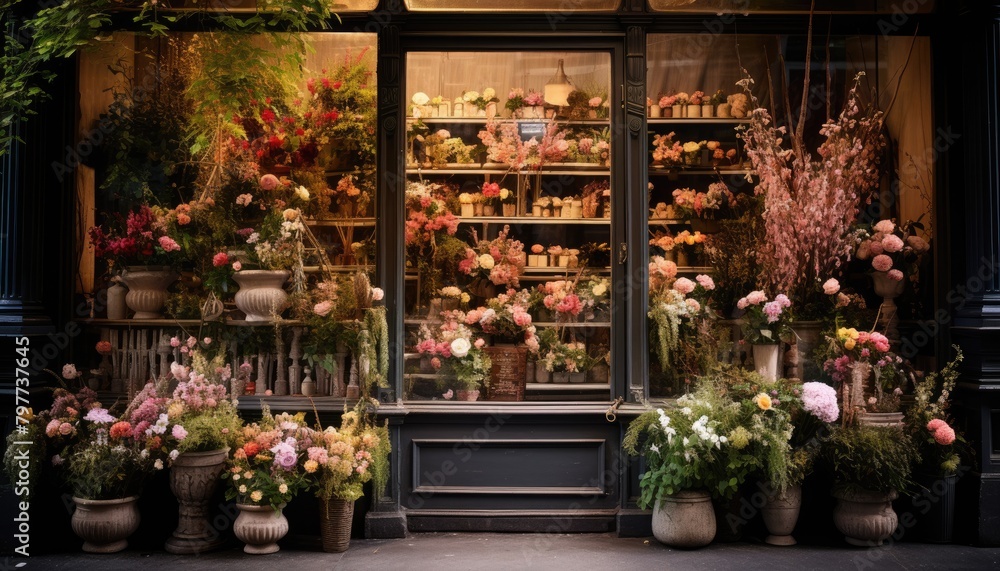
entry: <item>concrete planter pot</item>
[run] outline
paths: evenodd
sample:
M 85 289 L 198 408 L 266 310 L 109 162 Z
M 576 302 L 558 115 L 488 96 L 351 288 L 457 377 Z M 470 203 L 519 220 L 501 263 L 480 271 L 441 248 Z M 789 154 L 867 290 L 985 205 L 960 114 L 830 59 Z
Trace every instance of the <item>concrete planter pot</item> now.
M 246 314 L 246 321 L 250 322 L 271 321 L 288 307 L 288 294 L 284 291 L 283 286 L 291 274 L 287 271 L 249 270 L 234 273 L 233 279 L 241 286 L 234 299 L 237 307 Z
M 765 542 L 771 545 L 780 546 L 788 546 L 795 545 L 796 541 L 792 536 L 800 513 L 802 492 L 800 485 L 790 487 L 783 492 L 775 492 L 773 496 L 768 496 L 767 501 L 761 509 L 763 518 L 769 534 Z M 767 489 L 774 489 L 768 484 Z
M 269 505 L 259 506 L 253 505 L 237 504 L 240 512 L 233 525 L 233 531 L 237 538 L 245 543 L 244 552 L 250 554 L 267 554 L 279 551 L 278 541 L 286 535 L 289 529 L 288 522 L 280 509 L 276 511 Z
M 887 493 L 862 490 L 850 490 L 837 486 L 831 493 L 839 501 L 833 512 L 835 525 L 849 544 L 862 547 L 869 547 L 879 545 L 894 532 L 898 523 L 898 518 L 892 507 L 892 502 L 898 495 L 894 490 Z
M 684 548 L 696 548 L 705 546 L 711 543 L 716 533 L 716 520 L 711 497 L 707 492 L 686 490 L 657 501 L 654 507 L 652 521 L 652 531 L 657 540 L 669 546 Z
M 140 515 L 137 505 L 138 495 L 120 499 L 94 500 L 72 497 L 76 507 L 71 519 L 71 525 L 75 534 L 84 540 L 83 551 L 90 553 L 114 553 L 124 550 L 128 545 L 127 538 L 139 528 Z
M 170 487 L 179 502 L 179 513 L 178 526 L 165 544 L 166 551 L 176 554 L 193 554 L 209 551 L 218 547 L 223 543 L 219 533 L 211 527 L 208 517 L 208 503 L 216 488 L 228 454 L 228 448 L 205 452 L 186 452 L 177 457 L 170 469 Z

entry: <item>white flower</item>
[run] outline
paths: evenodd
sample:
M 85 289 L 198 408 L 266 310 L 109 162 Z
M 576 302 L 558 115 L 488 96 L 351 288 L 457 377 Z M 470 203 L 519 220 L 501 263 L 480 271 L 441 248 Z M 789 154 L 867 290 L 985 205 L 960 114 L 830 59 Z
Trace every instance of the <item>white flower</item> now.
M 431 100 L 425 93 L 421 92 L 416 92 L 411 98 L 411 100 L 415 105 L 422 106 L 427 104 Z
M 156 459 L 154 463 L 154 468 L 157 470 L 162 470 L 163 468 L 163 463 L 161 459 Z
M 382 300 L 384 296 L 384 292 L 381 288 L 373 287 L 372 290 L 372 297 L 373 301 L 378 301 Z
M 657 445 L 653 444 L 651 444 L 649 448 L 651 452 L 656 452 L 658 453 L 660 449 L 659 448 Z
M 238 481 L 240 479 L 240 475 L 238 474 L 233 474 L 232 478 L 234 481 Z
M 485 88 L 482 95 L 484 99 L 489 100 L 494 98 L 496 94 L 495 95 L 495 90 L 492 88 L 486 87 L 488 88 Z
M 493 258 L 490 254 L 483 254 L 479 256 L 478 260 L 480 267 L 486 270 L 491 270 L 495 266 L 495 262 Z
M 681 411 L 684 415 L 689 416 L 691 415 L 692 411 L 690 408 L 691 407 L 683 407 L 681 410 Z
M 471 343 L 463 337 L 459 337 L 452 341 L 450 347 L 451 352 L 455 357 L 462 358 L 468 354 L 471 348 Z
M 308 201 L 310 197 L 310 193 L 306 187 L 300 185 L 295 189 L 295 193 L 297 197 L 304 201 Z
M 170 452 L 169 455 L 170 460 L 173 461 L 179 456 L 179 451 L 175 449 Z
M 149 453 L 148 449 L 143 449 L 140 453 L 140 457 L 144 458 L 148 458 L 149 454 Z

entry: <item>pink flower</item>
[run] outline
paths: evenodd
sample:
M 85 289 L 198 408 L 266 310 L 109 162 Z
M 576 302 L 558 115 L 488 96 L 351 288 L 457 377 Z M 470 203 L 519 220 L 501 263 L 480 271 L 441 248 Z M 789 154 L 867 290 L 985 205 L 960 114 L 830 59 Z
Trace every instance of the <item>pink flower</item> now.
M 749 303 L 747 298 L 743 296 L 737 303 L 737 308 L 741 310 L 745 310 L 748 307 Z
M 233 261 L 232 268 L 234 271 L 241 271 L 242 267 L 242 263 L 238 260 L 234 262 Z
M 875 231 L 880 233 L 887 234 L 894 232 L 895 228 L 895 223 L 891 220 L 882 220 L 877 223 L 873 227 Z
M 373 301 L 381 301 L 384 297 L 384 292 L 381 288 L 375 287 L 372 290 L 372 297 Z
M 773 301 L 766 303 L 763 307 L 763 311 L 767 318 L 767 323 L 774 323 L 778 320 L 782 312 L 782 307 L 778 301 Z
M 206 345 L 210 345 L 212 342 L 212 338 L 210 337 L 207 337 L 203 338 L 203 343 Z
M 265 190 L 271 191 L 277 188 L 279 184 L 278 178 L 272 174 L 266 174 L 261 177 L 259 182 L 261 187 Z
M 220 252 L 212 257 L 212 265 L 218 268 L 227 265 L 229 262 L 229 255 L 224 252 Z
M 195 347 L 197 343 L 197 339 L 193 336 L 189 336 L 186 343 L 189 348 L 193 348 Z
M 823 285 L 823 291 L 825 295 L 832 295 L 836 294 L 840 291 L 840 287 L 839 281 L 833 278 L 829 278 Z
M 595 108 L 601 105 L 602 101 L 603 100 L 599 97 L 592 97 L 588 102 L 589 106 Z
M 696 280 L 698 284 L 702 286 L 706 290 L 714 290 L 715 288 L 714 280 L 708 275 L 701 274 L 696 276 Z
M 757 305 L 766 301 L 768 296 L 762 291 L 753 291 L 745 297 L 749 305 Z
M 803 409 L 805 410 L 823 422 L 835 422 L 839 416 L 838 400 L 836 390 L 832 387 L 824 383 L 818 382 L 807 382 L 802 385 L 802 395 Z
M 946 422 L 940 419 L 935 418 L 930 421 L 927 425 L 927 430 L 931 432 L 935 431 L 939 428 L 943 426 L 947 426 Z
M 172 432 L 172 436 L 179 441 L 185 439 L 188 434 L 186 430 L 185 430 L 181 425 L 177 424 L 173 426 Z
M 474 341 L 474 346 L 481 349 L 485 344 L 485 340 L 482 338 L 477 338 L 475 342 Z
M 874 257 L 872 261 L 872 265 L 875 270 L 885 272 L 892 268 L 893 263 L 891 258 L 884 254 L 879 254 Z
M 892 269 L 888 272 L 887 276 L 891 279 L 895 281 L 901 281 L 904 276 L 901 270 L 896 269 Z
M 441 368 L 442 364 L 441 359 L 437 357 L 433 357 L 430 362 L 432 367 L 436 370 Z
M 329 314 L 333 307 L 333 303 L 329 301 L 325 301 L 318 303 L 314 306 L 313 311 L 316 315 L 325 316 Z
M 781 308 L 786 308 L 790 307 L 791 303 L 790 299 L 784 294 L 778 294 L 774 300 Z
M 868 245 L 871 255 L 877 255 L 882 254 L 884 249 L 883 248 L 880 240 L 876 241 L 869 241 Z
M 902 250 L 904 244 L 901 238 L 893 234 L 888 234 L 882 240 L 881 244 L 885 252 L 893 253 Z
M 158 240 L 160 247 L 166 252 L 179 251 L 181 248 L 179 244 L 174 240 L 168 236 L 160 236 Z
M 170 346 L 175 348 L 180 346 L 180 342 L 179 338 L 175 336 L 170 339 Z
M 683 277 L 676 280 L 673 286 L 673 289 L 680 293 L 685 295 L 692 292 L 695 288 L 695 283 L 689 279 Z
M 955 430 L 946 424 L 937 429 L 934 433 L 934 438 L 937 443 L 944 446 L 954 443 L 956 436 Z
M 887 337 L 880 333 L 876 332 L 872 332 L 869 336 L 869 341 L 874 345 L 875 349 L 881 352 L 888 352 L 890 348 L 890 343 Z

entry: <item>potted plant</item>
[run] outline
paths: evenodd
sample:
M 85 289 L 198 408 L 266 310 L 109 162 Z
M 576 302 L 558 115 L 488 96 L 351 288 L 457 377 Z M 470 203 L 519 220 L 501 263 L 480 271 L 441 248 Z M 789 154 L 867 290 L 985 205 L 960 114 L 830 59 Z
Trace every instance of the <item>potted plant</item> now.
M 476 231 L 472 229 L 472 240 L 475 246 L 466 248 L 464 258 L 458 264 L 458 272 L 473 277 L 473 283 L 468 287 L 471 294 L 484 298 L 494 297 L 490 286 L 518 287 L 520 276 L 524 269 L 525 259 L 522 242 L 508 237 L 511 226 L 505 225 L 494 240 L 479 240 Z
M 374 424 L 367 413 L 368 408 L 375 402 L 369 399 L 361 399 L 353 410 L 344 412 L 339 426 L 322 427 L 318 423 L 311 437 L 313 444 L 307 448 L 303 468 L 321 503 L 320 517 L 323 551 L 339 553 L 349 548 L 355 501 L 363 495 L 363 485 L 371 480 L 373 493 L 377 497 L 383 491 L 388 479 L 388 458 L 391 448 L 387 426 Z
M 948 543 L 952 540 L 956 497 L 955 490 L 961 458 L 960 452 L 965 445 L 962 435 L 955 428 L 948 412 L 950 397 L 959 374 L 958 367 L 964 357 L 959 346 L 954 346 L 956 356 L 939 372 L 932 372 L 916 383 L 913 403 L 906 411 L 906 428 L 913 436 L 920 455 L 920 461 L 915 469 L 916 491 L 913 496 L 913 507 L 918 519 L 915 531 L 925 541 L 933 543 Z
M 763 291 L 757 290 L 751 292 L 737 302 L 737 309 L 745 312 L 744 340 L 753 346 L 754 367 L 766 378 L 772 381 L 777 378 L 780 353 L 779 349 L 781 337 L 788 331 L 789 314 L 788 309 L 792 304 L 785 294 L 777 294 L 771 301 Z
M 120 272 L 121 281 L 130 289 L 125 297 L 126 305 L 135 312 L 133 319 L 157 319 L 162 317 L 161 310 L 167 298 L 167 289 L 179 276 L 175 268 L 180 264 L 179 227 L 191 222 L 185 204 L 172 211 L 143 205 L 134 211 L 130 211 L 125 219 L 118 217 L 112 220 L 110 230 L 106 231 L 103 226 L 92 227 L 88 232 L 97 257 L 106 259 L 112 272 Z
M 900 400 L 907 377 L 908 364 L 899 356 L 890 351 L 890 340 L 884 335 L 875 331 L 859 331 L 854 328 L 839 327 L 829 340 L 824 367 L 839 388 L 843 398 L 844 422 L 848 424 L 856 420 L 861 423 L 897 426 L 902 425 L 903 415 L 900 411 Z
M 223 364 L 226 354 L 224 346 L 211 361 L 201 350 L 189 351 L 191 367 L 175 362 L 170 365 L 170 377 L 146 385 L 131 402 L 125 415 L 138 433 L 146 434 L 146 448 L 170 463 L 170 486 L 180 504 L 178 526 L 166 543 L 166 551 L 177 554 L 192 554 L 211 550 L 221 545 L 221 539 L 212 531 L 208 518 L 208 502 L 213 494 L 231 448 L 242 429 L 242 422 L 228 396 L 224 377 L 232 375 Z M 178 383 L 172 391 L 168 389 L 172 382 Z
M 832 493 L 839 501 L 834 511 L 834 523 L 849 544 L 866 547 L 879 545 L 897 529 L 898 519 L 892 505 L 899 493 L 909 489 L 911 470 L 919 456 L 909 434 L 899 427 L 862 425 L 858 424 L 837 428 L 823 447 L 823 454 L 833 471 L 835 483 Z
M 288 295 L 283 288 L 293 268 L 301 268 L 304 249 L 302 237 L 305 230 L 300 210 L 295 208 L 282 208 L 285 201 L 275 198 L 273 202 L 268 202 L 269 209 L 258 227 L 245 234 L 245 249 L 239 254 L 240 268 L 232 277 L 241 286 L 235 297 L 236 306 L 246 314 L 246 321 L 271 321 L 278 317 L 288 306 Z M 265 192 L 274 191 L 285 184 L 272 174 L 261 176 L 260 187 Z
M 286 535 L 290 526 L 282 511 L 287 502 L 308 486 L 304 464 L 307 459 L 307 449 L 311 441 L 312 431 L 304 425 L 304 414 L 291 415 L 286 412 L 273 417 L 265 405 L 261 421 L 246 426 L 242 431 L 222 477 L 229 482 L 225 495 L 228 500 L 236 500 L 240 512 L 233 525 L 234 534 L 245 543 L 244 552 L 251 554 L 267 554 L 279 551 L 277 542 Z
M 734 421 L 737 406 L 731 401 L 718 396 L 707 384 L 692 395 L 683 395 L 673 406 L 645 412 L 630 423 L 623 444 L 624 451 L 632 455 L 643 455 L 647 468 L 640 478 L 640 494 L 638 503 L 641 508 L 653 508 L 653 534 L 660 542 L 676 547 L 693 548 L 708 545 L 716 535 L 716 520 L 712 504 L 712 496 L 731 497 L 745 477 L 752 459 L 745 450 L 749 439 L 742 439 L 739 447 L 732 446 L 728 435 L 737 428 Z
M 484 339 L 473 334 L 470 325 L 477 325 L 485 311 L 481 308 L 464 313 L 457 311 L 442 313 L 443 322 L 433 328 L 427 324 L 422 325 L 419 334 L 420 341 L 416 344 L 416 351 L 427 360 L 430 372 L 436 372 L 446 377 L 452 377 L 458 382 L 457 393 L 458 400 L 474 401 L 478 399 L 483 381 L 489 376 L 492 364 L 490 358 L 483 350 L 486 344 Z
M 499 195 L 502 207 L 502 213 L 504 217 L 513 217 L 517 216 L 517 193 L 506 188 L 501 188 Z

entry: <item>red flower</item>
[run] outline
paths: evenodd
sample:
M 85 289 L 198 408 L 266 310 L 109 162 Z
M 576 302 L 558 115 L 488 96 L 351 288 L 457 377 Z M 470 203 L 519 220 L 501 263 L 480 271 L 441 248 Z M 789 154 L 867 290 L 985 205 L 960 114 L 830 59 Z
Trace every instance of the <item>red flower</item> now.
M 269 124 L 275 121 L 276 117 L 275 113 L 270 109 L 264 109 L 261 113 L 261 118 L 264 122 Z
M 243 447 L 243 449 L 246 454 L 248 458 L 255 456 L 260 452 L 260 447 L 255 441 L 251 441 L 246 443 Z
M 341 81 L 337 81 L 335 82 L 334 82 L 332 87 L 334 90 L 338 90 L 341 88 L 342 84 L 342 82 Z
M 272 135 L 268 141 L 269 146 L 274 149 L 282 147 L 282 142 L 280 138 L 276 135 Z
M 303 136 L 305 133 L 304 129 L 300 128 L 297 128 L 295 131 L 295 135 L 299 136 Z
M 321 79 L 323 86 L 329 89 L 331 86 L 329 79 L 324 77 L 324 78 Z
M 131 435 L 131 426 L 129 422 L 121 421 L 112 425 L 109 432 L 111 438 L 114 439 L 124 438 Z
M 213 266 L 218 267 L 225 266 L 229 264 L 229 259 L 227 253 L 223 252 L 219 252 L 213 256 Z

